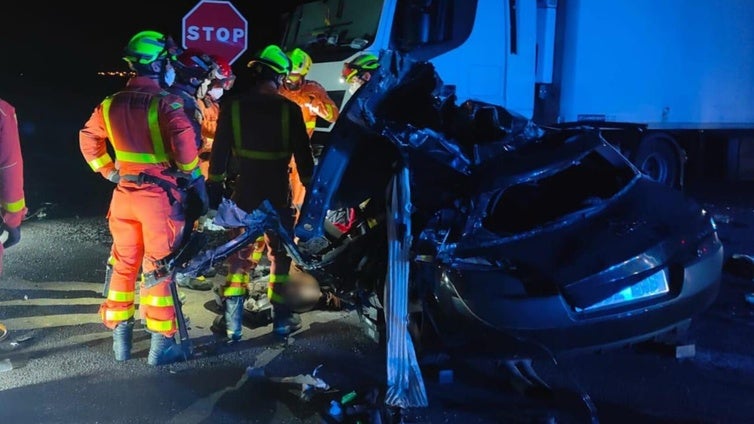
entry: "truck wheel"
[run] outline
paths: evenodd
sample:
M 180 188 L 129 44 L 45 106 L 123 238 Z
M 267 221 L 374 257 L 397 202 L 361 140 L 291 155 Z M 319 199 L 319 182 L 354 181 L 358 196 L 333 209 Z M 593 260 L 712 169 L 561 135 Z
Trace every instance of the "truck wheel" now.
M 664 134 L 654 134 L 646 137 L 641 141 L 633 156 L 632 162 L 640 171 L 654 180 L 674 188 L 680 187 L 681 163 L 678 151 L 677 144 L 673 138 Z

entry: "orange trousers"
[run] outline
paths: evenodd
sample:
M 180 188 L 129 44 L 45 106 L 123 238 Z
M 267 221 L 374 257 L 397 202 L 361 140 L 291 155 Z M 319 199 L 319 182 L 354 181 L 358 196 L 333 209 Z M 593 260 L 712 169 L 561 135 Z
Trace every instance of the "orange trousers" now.
M 142 281 L 140 287 L 140 315 L 148 331 L 172 337 L 177 330 L 175 315 L 175 308 L 170 291 L 171 275 L 155 275 L 154 271 L 158 268 L 157 261 L 169 255 L 179 243 L 185 221 L 178 201 L 172 206 L 164 189 L 147 183 L 138 188 L 133 186 L 119 184 L 114 191 L 108 214 L 109 228 L 113 238 L 112 253 L 114 258 L 113 271 L 107 298 L 100 308 L 100 314 L 105 325 L 113 330 L 119 323 L 133 318 L 135 313 L 135 292 L 137 279 L 141 269 L 147 281 Z M 145 283 L 149 283 L 152 287 L 147 287 Z

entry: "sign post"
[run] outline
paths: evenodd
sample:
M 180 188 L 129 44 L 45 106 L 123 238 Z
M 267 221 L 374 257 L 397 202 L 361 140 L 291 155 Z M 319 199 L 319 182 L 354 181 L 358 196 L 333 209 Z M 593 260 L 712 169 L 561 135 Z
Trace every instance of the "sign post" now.
M 182 19 L 182 44 L 185 49 L 192 48 L 200 49 L 208 54 L 221 56 L 231 64 L 236 60 L 246 51 L 248 43 L 248 23 L 244 16 L 236 9 L 230 1 L 218 0 L 200 0 Z

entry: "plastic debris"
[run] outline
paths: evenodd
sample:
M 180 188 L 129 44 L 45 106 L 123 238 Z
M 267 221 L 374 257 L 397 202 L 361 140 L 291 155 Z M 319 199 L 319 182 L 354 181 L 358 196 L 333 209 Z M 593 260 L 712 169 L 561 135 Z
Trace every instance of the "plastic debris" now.
M 291 384 L 300 386 L 300 397 L 305 400 L 309 400 L 311 396 L 314 392 L 330 390 L 330 386 L 323 380 L 317 377 L 316 374 L 323 365 L 318 365 L 311 374 L 300 374 L 295 376 L 279 377 L 268 377 L 263 367 L 247 367 L 246 374 L 251 378 L 265 378 L 272 382 L 286 384 Z

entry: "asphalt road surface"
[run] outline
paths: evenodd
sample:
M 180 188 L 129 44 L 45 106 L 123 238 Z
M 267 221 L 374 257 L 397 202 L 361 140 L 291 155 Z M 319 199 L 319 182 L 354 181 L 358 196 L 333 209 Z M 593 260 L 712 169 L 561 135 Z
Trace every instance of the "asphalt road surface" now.
M 72 216 L 69 208 L 54 204 L 30 211 L 35 214 L 24 223 L 22 243 L 6 251 L 5 274 L 0 281 L 0 320 L 10 331 L 0 344 L 0 423 L 319 423 L 325 420 L 329 401 L 356 390 L 358 403 L 369 405 L 368 394 L 385 395 L 385 351 L 365 336 L 353 312 L 319 310 L 304 314 L 305 326 L 286 342 L 271 336 L 271 325 L 248 325 L 241 343 L 227 347 L 208 330 L 214 315 L 212 293 L 184 290 L 195 356 L 186 362 L 159 367 L 147 366 L 148 334 L 137 324 L 133 359 L 116 364 L 111 353 L 111 333 L 100 323 L 97 313 L 110 238 L 103 215 L 96 210 L 93 216 Z M 653 344 L 533 361 L 532 366 L 550 390 L 522 385 L 500 359 L 452 358 L 434 354 L 423 357 L 422 370 L 430 404 L 425 423 L 538 423 L 542 422 L 611 423 L 754 423 L 754 306 L 746 303 L 745 294 L 754 291 L 751 270 L 745 267 L 727 267 L 720 294 L 713 306 L 693 321 L 680 351 L 671 346 Z M 734 253 L 754 254 L 754 183 L 729 184 L 720 182 L 694 186 L 688 190 L 715 215 L 728 258 Z M 301 378 L 309 377 L 329 387 L 302 391 Z M 361 422 L 376 422 L 365 415 Z

